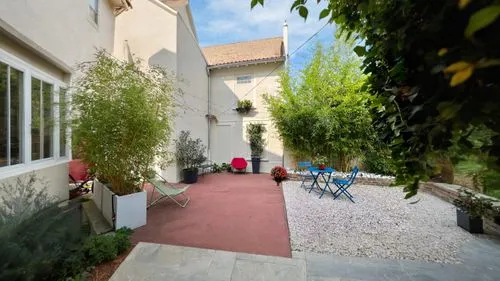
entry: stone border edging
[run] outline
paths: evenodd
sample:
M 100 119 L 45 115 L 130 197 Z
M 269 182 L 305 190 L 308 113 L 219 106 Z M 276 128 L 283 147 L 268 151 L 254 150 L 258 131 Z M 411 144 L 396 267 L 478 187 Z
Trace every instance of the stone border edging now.
M 459 185 L 450 184 L 442 183 L 429 182 L 425 182 L 420 184 L 420 189 L 433 195 L 441 199 L 450 203 L 453 203 L 454 200 L 459 198 L 460 189 L 464 189 L 475 192 Z M 483 217 L 483 225 L 486 233 L 500 236 L 500 225 L 494 222 L 493 218 L 489 217 Z M 496 208 L 500 208 L 500 202 L 498 199 L 482 194 L 479 196 L 495 200 L 492 205 Z

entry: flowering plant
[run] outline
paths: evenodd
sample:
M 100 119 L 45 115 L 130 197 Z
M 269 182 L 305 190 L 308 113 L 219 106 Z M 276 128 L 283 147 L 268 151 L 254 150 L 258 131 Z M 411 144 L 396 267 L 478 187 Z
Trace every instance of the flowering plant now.
M 276 166 L 272 168 L 271 173 L 272 178 L 273 176 L 274 181 L 276 181 L 277 185 L 285 179 L 287 178 L 287 173 L 286 169 L 280 166 Z

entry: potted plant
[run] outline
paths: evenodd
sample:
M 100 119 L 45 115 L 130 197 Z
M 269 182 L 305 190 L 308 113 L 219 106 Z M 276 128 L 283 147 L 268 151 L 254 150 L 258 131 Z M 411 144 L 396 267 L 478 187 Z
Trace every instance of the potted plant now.
M 492 209 L 492 200 L 487 198 L 477 196 L 473 193 L 467 190 L 462 190 L 459 195 L 458 199 L 454 200 L 454 204 L 457 208 L 457 225 L 470 232 L 471 233 L 483 233 L 483 222 L 482 218 L 488 211 Z
M 73 143 L 83 161 L 91 166 L 96 178 L 94 182 L 94 193 L 92 199 L 105 218 L 117 229 L 123 227 L 136 228 L 146 224 L 146 213 L 147 199 L 146 192 L 142 190 L 141 176 L 153 166 L 162 165 L 167 158 L 172 125 L 174 82 L 174 76 L 159 67 L 145 68 L 138 62 L 133 63 L 116 60 L 103 51 L 99 51 L 94 61 L 79 65 L 81 75 L 75 84 L 73 95 Z
M 260 168 L 261 156 L 263 152 L 264 148 L 265 141 L 263 135 L 266 131 L 264 124 L 249 123 L 247 127 L 247 134 L 249 139 L 251 152 L 252 170 L 253 174 L 260 174 Z
M 240 112 L 238 113 L 243 113 L 245 114 L 251 111 L 251 110 L 253 106 L 252 102 L 249 100 L 240 100 L 239 102 L 238 100 L 236 111 Z
M 193 140 L 190 136 L 190 131 L 181 131 L 179 138 L 176 141 L 176 158 L 179 165 L 182 169 L 183 177 L 183 181 L 186 183 L 193 183 L 197 182 L 198 176 L 198 167 L 206 161 L 205 153 L 206 147 L 202 144 L 202 140 L 200 138 Z
M 315 166 L 317 166 L 320 170 L 324 170 L 326 167 L 328 160 L 325 156 L 316 156 L 313 162 Z
M 287 178 L 287 173 L 286 169 L 280 166 L 274 166 L 271 171 L 271 175 L 273 178 L 273 180 L 277 183 L 278 187 L 280 183 Z

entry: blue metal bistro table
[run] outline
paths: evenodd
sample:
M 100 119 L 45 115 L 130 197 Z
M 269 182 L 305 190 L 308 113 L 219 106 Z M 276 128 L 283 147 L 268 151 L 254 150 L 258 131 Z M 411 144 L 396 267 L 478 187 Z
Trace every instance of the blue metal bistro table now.
M 320 197 L 321 199 L 327 189 L 328 189 L 333 196 L 335 196 L 329 185 L 332 173 L 336 172 L 333 168 L 329 167 L 328 167 L 324 169 L 320 169 L 317 167 L 310 167 L 308 169 L 311 174 L 313 178 L 313 181 L 309 190 L 309 194 L 316 186 L 320 191 Z M 325 184 L 326 185 L 322 188 L 319 183 L 318 180 L 320 176 L 323 180 Z

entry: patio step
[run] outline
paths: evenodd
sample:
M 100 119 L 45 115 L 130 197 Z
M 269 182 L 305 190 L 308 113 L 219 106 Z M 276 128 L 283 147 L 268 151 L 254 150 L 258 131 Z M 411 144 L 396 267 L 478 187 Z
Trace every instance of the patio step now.
M 103 216 L 100 211 L 92 200 L 88 200 L 82 204 L 84 212 L 89 222 L 90 227 L 92 233 L 98 235 L 106 233 L 113 231 L 113 227 L 109 223 Z

